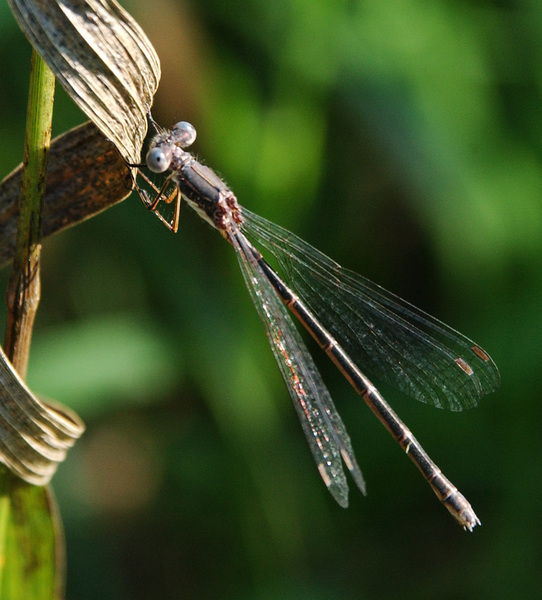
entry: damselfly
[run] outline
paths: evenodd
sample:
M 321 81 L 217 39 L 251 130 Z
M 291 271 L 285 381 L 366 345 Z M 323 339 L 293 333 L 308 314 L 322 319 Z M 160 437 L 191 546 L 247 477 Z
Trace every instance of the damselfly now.
M 195 127 L 185 122 L 176 123 L 171 130 L 162 130 L 150 119 L 157 133 L 150 143 L 145 164 L 127 164 L 132 168 L 146 168 L 155 173 L 168 173 L 159 188 L 142 172 L 138 172 L 153 189 L 153 198 L 146 190 L 136 187 L 145 206 L 152 211 L 175 233 L 178 228 L 181 197 L 234 247 L 245 281 L 266 331 L 272 350 L 290 394 L 322 479 L 337 502 L 345 508 L 348 504 L 348 486 L 342 464 L 343 460 L 358 487 L 365 494 L 365 484 L 344 424 L 307 348 L 289 315 L 286 306 L 314 338 L 419 469 L 439 499 L 464 529 L 472 530 L 480 522 L 469 502 L 443 474 L 374 386 L 360 370 L 366 368 L 416 399 L 438 407 L 459 410 L 475 406 L 483 395 L 495 391 L 500 383 L 498 369 L 488 354 L 480 347 L 448 326 L 366 279 L 342 267 L 292 233 L 240 206 L 234 194 L 216 174 L 186 150 L 196 139 Z M 280 277 L 249 239 L 250 238 L 274 255 L 282 273 Z M 173 206 L 172 216 L 166 218 L 159 209 L 165 205 Z

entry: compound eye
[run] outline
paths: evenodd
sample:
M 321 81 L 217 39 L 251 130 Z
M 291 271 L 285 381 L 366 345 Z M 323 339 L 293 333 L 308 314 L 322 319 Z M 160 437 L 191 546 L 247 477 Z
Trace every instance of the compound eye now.
M 166 171 L 170 165 L 172 158 L 172 152 L 170 148 L 157 147 L 150 149 L 146 156 L 146 164 L 150 170 L 156 173 L 162 173 Z
M 195 127 L 191 124 L 184 121 L 182 121 L 175 124 L 172 129 L 171 136 L 175 143 L 179 145 L 181 148 L 185 148 L 193 144 L 196 138 L 197 134 Z

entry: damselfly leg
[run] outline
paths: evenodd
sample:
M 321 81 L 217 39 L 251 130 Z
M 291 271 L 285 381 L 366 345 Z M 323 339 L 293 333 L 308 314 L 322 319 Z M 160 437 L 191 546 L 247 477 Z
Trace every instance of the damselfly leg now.
M 181 194 L 178 186 L 173 180 L 171 173 L 159 187 L 140 169 L 146 165 L 134 164 L 127 164 L 130 169 L 137 168 L 137 174 L 146 184 L 151 192 L 144 189 L 139 185 L 134 177 L 135 187 L 138 194 L 145 207 L 156 215 L 171 232 L 177 233 L 180 219 L 181 201 Z M 158 209 L 160 202 L 173 206 L 170 216 L 164 216 Z

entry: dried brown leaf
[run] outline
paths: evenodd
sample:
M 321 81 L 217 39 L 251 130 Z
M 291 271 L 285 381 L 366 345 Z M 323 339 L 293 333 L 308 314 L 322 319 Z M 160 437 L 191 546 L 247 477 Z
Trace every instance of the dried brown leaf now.
M 47 236 L 73 225 L 102 211 L 125 198 L 131 193 L 133 181 L 128 169 L 112 143 L 105 139 L 93 123 L 88 122 L 56 138 L 52 142 L 49 154 L 47 173 L 47 180 L 42 217 L 42 235 Z M 0 183 L 0 268 L 12 259 L 14 250 L 18 215 L 18 201 L 20 193 L 22 164 Z
M 80 108 L 117 147 L 123 156 L 130 162 L 138 162 L 147 127 L 147 109 L 151 104 L 160 79 L 160 66 L 158 57 L 152 45 L 136 21 L 113 0 L 7 0 L 21 28 L 33 46 L 44 59 L 64 88 Z
M 36 485 L 43 485 L 49 482 L 59 463 L 63 461 L 67 451 L 84 432 L 84 425 L 77 415 L 68 409 L 57 404 L 43 402 L 31 393 L 14 369 L 0 347 L 0 460 L 13 472 L 27 482 Z

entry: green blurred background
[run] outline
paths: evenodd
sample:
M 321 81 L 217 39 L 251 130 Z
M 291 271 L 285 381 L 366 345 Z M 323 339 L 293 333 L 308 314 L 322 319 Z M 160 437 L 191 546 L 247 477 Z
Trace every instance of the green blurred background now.
M 421 405 L 374 381 L 437 463 L 469 499 L 484 524 L 470 535 L 461 531 L 396 444 L 320 351 L 314 353 L 349 431 L 369 488 L 366 499 L 352 489 L 350 509 L 340 510 L 322 485 L 230 247 L 187 209 L 176 237 L 145 211 L 136 195 L 102 215 L 44 242 L 42 292 L 28 375 L 31 388 L 71 406 L 84 418 L 88 430 L 53 480 L 68 539 L 68 599 L 380 599 L 535 598 L 542 587 L 540 408 L 542 294 L 542 5 L 539 1 L 383 0 L 199 0 L 130 1 L 124 4 L 140 22 L 161 56 L 163 75 L 154 110 L 156 120 L 166 126 L 182 119 L 195 123 L 199 136 L 194 150 L 225 177 L 245 206 L 292 230 L 346 266 L 369 277 L 464 332 L 491 353 L 501 370 L 502 389 L 471 412 L 449 413 Z M 2 176 L 21 162 L 30 50 L 4 3 L 0 5 L 0 170 Z M 86 119 L 58 87 L 54 119 L 55 136 Z M 10 271 L 0 273 L 3 290 Z

